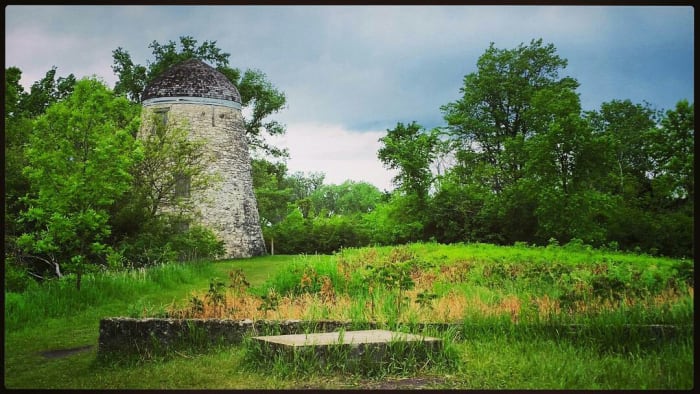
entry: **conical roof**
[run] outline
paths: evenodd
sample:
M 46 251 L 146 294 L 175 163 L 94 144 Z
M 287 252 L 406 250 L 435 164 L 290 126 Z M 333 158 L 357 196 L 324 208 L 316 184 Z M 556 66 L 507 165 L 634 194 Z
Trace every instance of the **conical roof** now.
M 197 97 L 230 101 L 241 104 L 241 97 L 236 87 L 220 72 L 198 59 L 189 59 L 171 67 L 146 86 L 142 95 L 142 101 L 156 98 L 173 97 Z

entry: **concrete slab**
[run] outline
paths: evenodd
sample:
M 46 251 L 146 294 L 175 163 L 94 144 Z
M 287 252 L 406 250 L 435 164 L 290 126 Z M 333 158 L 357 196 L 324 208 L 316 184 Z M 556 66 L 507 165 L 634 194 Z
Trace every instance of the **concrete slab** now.
M 291 363 L 298 361 L 297 357 L 314 362 L 323 367 L 329 362 L 333 365 L 344 365 L 350 370 L 371 370 L 376 366 L 388 363 L 392 360 L 428 360 L 431 354 L 435 354 L 442 349 L 442 340 L 438 338 L 384 330 L 366 330 L 362 331 L 353 331 L 253 337 L 261 346 L 260 350 L 266 359 L 271 360 L 282 357 Z
M 416 342 L 439 343 L 442 339 L 386 330 L 363 330 L 361 331 L 353 331 L 321 333 L 253 337 L 253 339 L 264 342 L 291 347 L 346 345 L 374 344 L 396 342 Z

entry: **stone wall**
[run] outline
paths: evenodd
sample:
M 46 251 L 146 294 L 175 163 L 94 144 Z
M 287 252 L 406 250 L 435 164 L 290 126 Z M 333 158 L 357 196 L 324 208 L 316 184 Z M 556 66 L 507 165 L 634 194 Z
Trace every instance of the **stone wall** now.
M 152 318 L 139 319 L 116 317 L 101 319 L 99 327 L 98 355 L 102 357 L 112 354 L 126 355 L 131 354 L 147 355 L 163 350 L 177 350 L 196 346 L 221 345 L 234 345 L 240 343 L 246 336 L 299 334 L 306 333 L 333 332 L 343 330 L 388 329 L 386 325 L 370 322 L 358 323 L 337 321 L 267 320 L 189 319 L 174 319 Z M 654 343 L 694 332 L 694 326 L 650 325 L 623 325 L 613 327 L 621 338 L 633 333 L 646 337 L 646 342 Z M 401 330 L 417 333 L 427 332 L 431 335 L 436 331 L 454 330 L 461 338 L 468 338 L 470 329 L 467 323 L 407 323 L 401 325 Z M 558 325 L 554 324 L 538 328 L 551 330 L 552 338 L 575 338 L 580 335 L 590 338 L 600 333 L 590 332 L 591 326 L 576 324 Z
M 191 197 L 201 222 L 216 233 L 224 242 L 227 258 L 238 258 L 262 255 L 266 252 L 259 221 L 256 198 L 254 193 L 250 158 L 247 143 L 245 138 L 242 114 L 238 109 L 224 106 L 190 103 L 186 104 L 170 103 L 144 107 L 142 133 L 148 132 L 151 111 L 168 110 L 168 124 L 183 126 L 190 130 L 190 137 L 205 140 L 207 153 L 213 160 L 208 170 L 209 174 L 215 175 L 218 180 L 213 187 L 203 192 L 192 192 Z
M 355 324 L 349 322 L 327 321 L 311 321 L 289 320 L 283 321 L 208 319 L 170 319 L 148 318 L 144 319 L 124 318 L 105 318 L 100 321 L 98 353 L 104 355 L 110 353 L 133 354 L 140 354 L 149 353 L 158 349 L 172 349 L 185 348 L 192 345 L 208 345 L 212 344 L 231 345 L 240 343 L 246 335 L 275 335 L 298 334 L 309 332 L 330 332 L 337 331 L 342 328 L 349 329 L 369 329 L 376 328 L 376 324 L 371 323 Z

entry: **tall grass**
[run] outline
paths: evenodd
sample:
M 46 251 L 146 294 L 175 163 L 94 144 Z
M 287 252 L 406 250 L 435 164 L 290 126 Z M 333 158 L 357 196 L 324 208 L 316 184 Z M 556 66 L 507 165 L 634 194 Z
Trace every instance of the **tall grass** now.
M 212 277 L 226 278 L 227 270 L 243 268 L 254 286 L 250 292 L 228 296 L 228 307 L 237 308 L 246 318 L 262 318 L 266 313 L 258 309 L 261 295 L 276 287 L 280 298 L 277 310 L 267 310 L 267 318 L 301 317 L 332 318 L 360 322 L 370 320 L 409 322 L 456 321 L 452 343 L 458 354 L 457 369 L 444 367 L 417 369 L 418 376 L 449 376 L 439 387 L 467 389 L 688 389 L 694 386 L 694 325 L 693 262 L 589 249 L 581 245 L 538 247 L 521 246 L 501 247 L 480 244 L 444 245 L 427 243 L 395 247 L 347 249 L 333 256 L 266 257 L 214 264 L 174 265 L 121 273 L 95 275 L 85 278 L 81 290 L 76 292 L 73 280 L 52 281 L 20 293 L 6 293 L 5 316 L 5 381 L 9 388 L 253 388 L 346 387 L 357 380 L 341 373 L 318 376 L 314 373 L 299 379 L 272 374 L 269 369 L 243 369 L 244 347 L 217 349 L 209 353 L 186 353 L 164 362 L 149 362 L 130 367 L 94 365 L 95 349 L 63 359 L 40 359 L 38 351 L 96 343 L 96 317 L 121 315 L 150 316 L 165 312 L 150 303 L 180 296 L 187 307 L 189 291 L 205 300 L 205 309 L 215 310 L 205 299 L 207 283 Z M 379 286 L 369 287 L 367 266 L 398 263 L 411 265 L 415 288 L 404 292 L 410 299 L 399 314 L 394 307 L 398 291 Z M 416 303 L 421 291 L 439 296 L 424 306 Z M 649 324 L 672 324 L 671 331 L 649 329 Z M 392 329 L 405 329 L 397 324 Z
M 211 263 L 182 264 L 163 265 L 146 269 L 140 269 L 115 273 L 98 273 L 83 276 L 80 290 L 76 289 L 74 279 L 69 277 L 49 281 L 39 286 L 32 286 L 22 293 L 5 293 L 5 325 L 7 330 L 14 330 L 41 322 L 48 318 L 63 318 L 78 314 L 92 307 L 113 303 L 130 304 L 132 308 L 147 307 L 137 302 L 142 294 L 156 292 L 174 288 L 181 284 L 190 283 L 196 278 L 212 270 Z
M 283 318 L 334 318 L 346 320 L 396 322 L 419 318 L 425 321 L 459 321 L 487 316 L 509 319 L 514 324 L 553 321 L 562 324 L 584 324 L 601 314 L 613 324 L 620 322 L 639 324 L 691 324 L 693 317 L 693 281 L 682 274 L 693 269 L 686 261 L 594 250 L 578 244 L 564 246 L 536 247 L 523 246 L 501 247 L 480 244 L 458 245 L 413 244 L 408 246 L 353 249 L 347 249 L 332 257 L 306 256 L 299 259 L 261 285 L 253 288 L 248 298 L 239 300 L 241 304 L 256 305 L 256 297 L 263 296 L 272 289 L 280 296 L 280 306 L 274 315 Z M 373 277 L 373 268 L 402 264 L 410 268 L 413 287 L 402 291 L 390 287 Z M 257 317 L 253 307 L 230 317 Z

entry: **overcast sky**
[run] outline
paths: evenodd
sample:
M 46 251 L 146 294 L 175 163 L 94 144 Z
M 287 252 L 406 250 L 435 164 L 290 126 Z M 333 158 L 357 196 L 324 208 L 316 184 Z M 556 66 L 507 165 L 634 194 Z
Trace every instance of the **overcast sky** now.
M 5 67 L 16 66 L 22 70 L 24 87 L 41 78 L 54 65 L 62 77 L 72 72 L 77 77 L 96 75 L 113 87 L 116 78 L 111 69 L 113 50 L 120 46 L 129 52 L 136 63 L 145 64 L 152 59 L 148 44 L 154 40 L 163 43 L 189 34 L 200 42 L 213 39 L 222 50 L 231 54 L 230 65 L 241 69 L 254 68 L 265 72 L 271 82 L 287 95 L 288 106 L 276 118 L 287 125 L 287 135 L 275 142 L 290 149 L 289 171 L 324 171 L 327 183 L 341 183 L 347 179 L 368 181 L 383 189 L 391 189 L 391 175 L 376 158 L 380 138 L 398 122 L 416 122 L 428 128 L 444 125 L 440 106 L 458 99 L 464 75 L 476 71 L 476 62 L 492 41 L 498 49 L 511 49 L 539 38 L 556 46 L 558 55 L 569 61 L 563 73 L 578 80 L 583 109 L 591 110 L 612 99 L 629 99 L 636 103 L 647 102 L 659 109 L 672 109 L 681 98 L 694 102 L 694 12 L 691 6 L 263 6 L 9 6 L 5 8 Z

